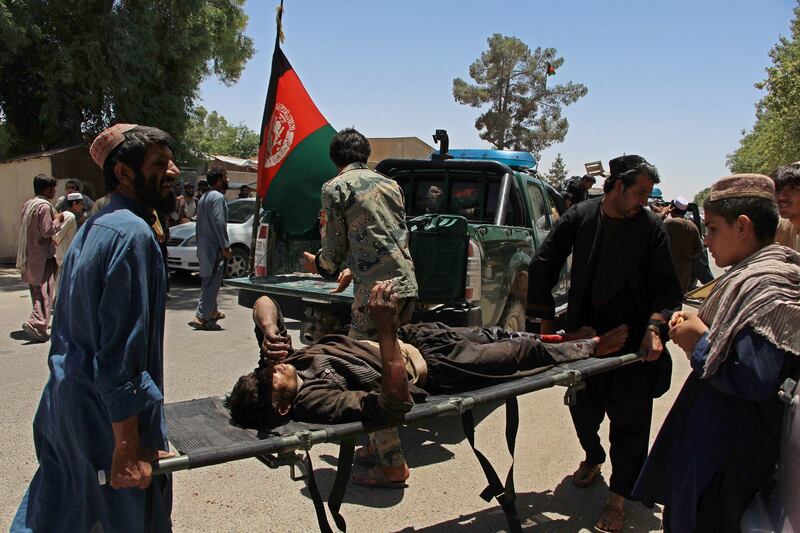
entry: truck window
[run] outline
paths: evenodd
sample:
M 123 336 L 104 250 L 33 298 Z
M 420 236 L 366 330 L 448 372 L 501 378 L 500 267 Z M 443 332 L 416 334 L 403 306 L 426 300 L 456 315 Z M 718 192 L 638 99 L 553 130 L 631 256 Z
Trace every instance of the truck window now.
M 541 243 L 547 236 L 551 228 L 550 218 L 547 205 L 540 189 L 536 183 L 527 183 L 528 193 L 531 201 L 532 213 L 531 212 L 533 228 L 536 232 L 538 240 Z
M 523 220 L 522 213 L 524 213 L 518 188 L 512 184 L 510 193 L 510 200 L 507 206 L 505 222 L 505 226 L 529 227 Z M 487 196 L 486 217 L 488 223 L 493 223 L 496 214 L 500 191 L 501 181 L 495 181 L 488 184 L 487 191 Z

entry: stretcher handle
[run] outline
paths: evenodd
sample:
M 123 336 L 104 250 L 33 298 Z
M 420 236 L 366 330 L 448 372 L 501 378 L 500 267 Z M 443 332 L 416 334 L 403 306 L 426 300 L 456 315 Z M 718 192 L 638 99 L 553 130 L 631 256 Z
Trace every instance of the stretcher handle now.
M 164 458 L 151 462 L 153 476 L 166 474 L 182 470 L 186 470 L 190 468 L 189 455 L 179 455 L 176 456 Z M 108 484 L 110 479 L 110 471 L 106 470 L 97 470 L 97 476 L 98 482 L 100 486 L 104 486 Z

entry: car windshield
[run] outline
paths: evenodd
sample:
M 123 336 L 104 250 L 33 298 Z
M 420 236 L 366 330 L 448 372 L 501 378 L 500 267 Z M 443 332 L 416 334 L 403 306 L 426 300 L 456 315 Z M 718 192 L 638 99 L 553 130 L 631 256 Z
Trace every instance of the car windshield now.
M 233 200 L 228 203 L 228 212 L 227 223 L 242 223 L 248 220 L 253 215 L 254 203 L 255 199 L 243 199 L 241 200 Z

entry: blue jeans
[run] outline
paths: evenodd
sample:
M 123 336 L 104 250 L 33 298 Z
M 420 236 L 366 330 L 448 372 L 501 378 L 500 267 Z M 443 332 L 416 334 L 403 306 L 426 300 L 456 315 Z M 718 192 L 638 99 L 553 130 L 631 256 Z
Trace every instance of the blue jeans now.
M 217 297 L 222 281 L 226 263 L 224 259 L 220 257 L 215 262 L 213 268 L 211 277 L 201 277 L 201 292 L 197 307 L 196 316 L 201 319 L 208 321 L 215 322 L 215 317 L 217 310 Z

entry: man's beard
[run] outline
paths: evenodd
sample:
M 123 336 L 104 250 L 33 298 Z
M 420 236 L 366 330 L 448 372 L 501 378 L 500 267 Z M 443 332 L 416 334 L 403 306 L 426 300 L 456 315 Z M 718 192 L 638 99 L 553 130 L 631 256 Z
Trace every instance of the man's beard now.
M 140 169 L 135 170 L 134 193 L 138 201 L 147 209 L 154 209 L 158 207 L 161 200 L 160 189 L 161 189 L 159 180 L 154 175 L 147 179 Z
M 169 214 L 175 211 L 177 207 L 177 198 L 174 191 L 170 191 L 165 197 L 160 198 L 156 209 L 160 213 L 165 214 Z

